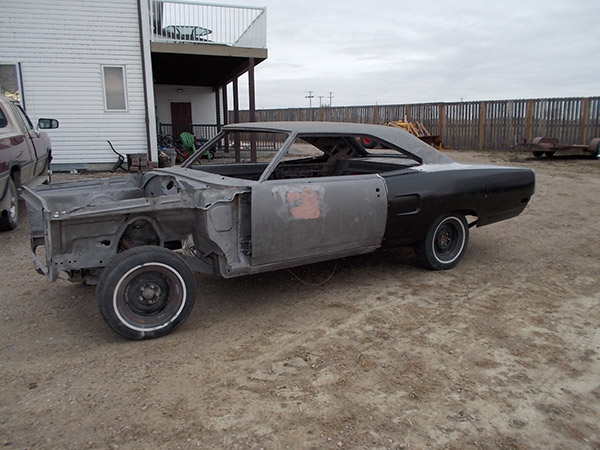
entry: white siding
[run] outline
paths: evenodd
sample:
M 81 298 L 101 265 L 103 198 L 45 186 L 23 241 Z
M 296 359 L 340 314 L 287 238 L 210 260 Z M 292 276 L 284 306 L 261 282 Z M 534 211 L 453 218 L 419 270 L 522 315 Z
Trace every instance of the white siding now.
M 192 113 L 192 122 L 195 124 L 216 124 L 216 114 L 215 95 L 211 87 L 180 86 L 168 85 L 155 85 L 154 89 L 156 106 L 157 124 L 163 123 L 168 124 L 172 123 L 170 105 L 173 102 L 191 103 Z M 182 89 L 181 93 L 177 92 L 177 89 Z
M 2 0 L 0 24 L 0 62 L 21 62 L 25 103 L 29 114 L 35 120 L 40 117 L 57 118 L 60 122 L 60 128 L 49 132 L 53 142 L 54 163 L 67 164 L 112 163 L 117 159 L 106 141 L 110 140 L 120 153 L 146 153 L 148 149 L 145 120 L 145 106 L 140 37 L 137 0 L 54 0 L 50 2 L 43 0 Z M 126 69 L 128 111 L 104 111 L 102 65 L 123 65 Z

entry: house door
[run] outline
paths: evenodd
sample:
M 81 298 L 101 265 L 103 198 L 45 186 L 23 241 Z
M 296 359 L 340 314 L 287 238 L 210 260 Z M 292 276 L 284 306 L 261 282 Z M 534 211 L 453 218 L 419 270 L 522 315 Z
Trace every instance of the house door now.
M 175 138 L 179 137 L 182 132 L 188 132 L 193 133 L 192 126 L 191 103 L 181 103 L 171 103 L 171 115 L 173 134 Z

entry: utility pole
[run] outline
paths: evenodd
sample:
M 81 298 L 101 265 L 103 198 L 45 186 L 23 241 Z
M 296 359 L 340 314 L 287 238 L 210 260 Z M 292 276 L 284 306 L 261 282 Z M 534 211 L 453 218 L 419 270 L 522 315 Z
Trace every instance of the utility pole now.
M 333 94 L 331 90 L 329 93 L 329 106 L 332 107 L 332 99 L 335 97 L 331 94 Z
M 322 99 L 325 97 L 323 96 L 318 96 L 319 100 L 319 107 L 322 107 Z
M 312 108 L 312 98 L 314 98 L 313 93 L 313 91 L 309 90 L 307 96 L 304 97 L 309 99 L 309 107 Z

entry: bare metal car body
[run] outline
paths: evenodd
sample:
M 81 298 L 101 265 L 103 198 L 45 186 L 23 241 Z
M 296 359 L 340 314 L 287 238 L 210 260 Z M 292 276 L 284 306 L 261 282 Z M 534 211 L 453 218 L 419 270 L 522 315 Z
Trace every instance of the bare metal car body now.
M 519 215 L 534 192 L 535 175 L 528 169 L 460 164 L 400 129 L 371 125 L 299 122 L 227 125 L 222 134 L 206 144 L 206 149 L 216 146 L 227 132 L 232 139 L 242 133 L 276 133 L 283 137 L 270 163 L 200 164 L 201 159 L 192 157 L 180 167 L 157 169 L 147 174 L 59 183 L 25 191 L 30 219 L 33 256 L 37 270 L 55 281 L 62 274 L 72 281 L 99 282 L 98 299 L 101 312 L 113 330 L 130 338 L 156 337 L 168 333 L 181 322 L 192 299 L 182 300 L 183 292 L 188 296 L 195 286 L 187 286 L 178 269 L 171 269 L 165 248 L 194 272 L 209 273 L 227 278 L 371 252 L 384 246 L 420 245 L 427 268 L 448 269 L 456 265 L 466 250 L 469 226 L 485 225 Z M 289 159 L 290 150 L 299 139 L 322 151 L 322 155 Z M 167 305 L 166 292 L 177 292 L 179 309 L 174 307 L 171 317 L 158 324 L 150 316 L 162 314 Z M 368 153 L 358 142 L 366 136 L 393 150 L 393 154 Z M 152 259 L 158 249 L 156 268 L 160 275 L 150 275 L 143 258 Z M 467 226 L 465 216 L 477 218 Z

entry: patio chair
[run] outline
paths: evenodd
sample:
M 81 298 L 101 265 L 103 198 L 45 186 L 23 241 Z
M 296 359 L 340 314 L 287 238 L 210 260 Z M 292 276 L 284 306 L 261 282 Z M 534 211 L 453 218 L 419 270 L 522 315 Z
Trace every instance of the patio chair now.
M 183 150 L 190 155 L 194 154 L 198 149 L 195 144 L 196 140 L 193 134 L 186 132 L 181 132 L 180 137 L 183 146 Z M 200 157 L 210 159 L 214 158 L 214 150 L 210 149 L 205 152 L 206 153 Z
M 180 137 L 183 147 L 184 150 L 190 155 L 196 152 L 197 150 L 196 146 L 195 145 L 195 140 L 194 135 L 188 132 L 181 132 Z

